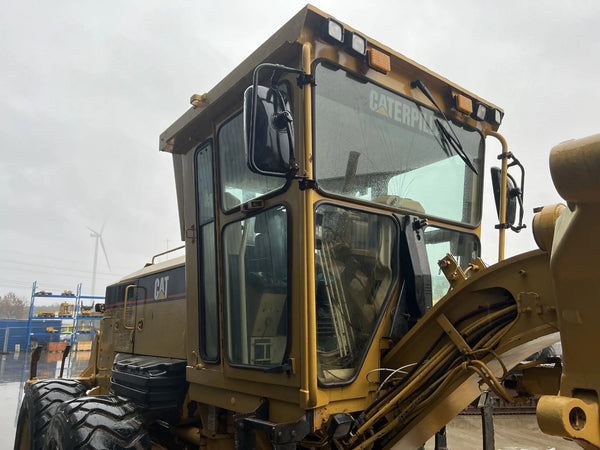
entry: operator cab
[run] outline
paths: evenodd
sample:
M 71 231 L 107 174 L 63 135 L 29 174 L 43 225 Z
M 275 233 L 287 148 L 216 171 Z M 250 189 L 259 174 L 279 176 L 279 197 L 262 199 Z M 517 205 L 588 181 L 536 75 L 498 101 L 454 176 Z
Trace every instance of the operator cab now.
M 399 340 L 449 289 L 448 279 L 439 271 L 438 262 L 450 252 L 464 271 L 479 255 L 485 136 L 500 124 L 488 119 L 499 109 L 395 52 L 308 6 L 210 92 L 195 98 L 194 107 L 161 135 L 161 149 L 173 153 L 182 235 L 186 242 L 186 282 L 188 317 L 188 379 L 198 396 L 238 392 L 256 399 L 265 398 L 288 405 L 279 411 L 290 421 L 304 411 L 327 406 L 329 413 L 347 410 L 346 393 L 352 392 L 355 411 L 371 403 L 377 387 L 371 381 L 390 342 Z

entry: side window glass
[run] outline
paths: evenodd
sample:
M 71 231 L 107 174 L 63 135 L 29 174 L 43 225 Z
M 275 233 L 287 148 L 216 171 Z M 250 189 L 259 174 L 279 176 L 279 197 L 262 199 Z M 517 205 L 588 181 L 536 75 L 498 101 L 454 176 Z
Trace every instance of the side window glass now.
M 284 178 L 260 175 L 250 171 L 247 165 L 244 143 L 243 115 L 239 113 L 220 127 L 218 135 L 218 143 L 221 178 L 220 183 L 220 192 L 223 209 L 227 211 L 258 197 L 281 188 L 286 183 Z
M 217 362 L 219 357 L 219 327 L 216 265 L 215 220 L 213 167 L 212 147 L 209 142 L 199 147 L 196 151 L 196 183 L 198 240 L 199 296 L 200 352 L 202 359 L 209 362 Z
M 438 261 L 445 257 L 449 253 L 453 255 L 462 269 L 466 270 L 469 264 L 473 262 L 478 256 L 480 251 L 479 238 L 474 234 L 449 229 L 439 228 L 431 225 L 427 227 L 424 235 L 432 280 L 432 298 L 434 304 L 445 295 L 450 287 L 449 283 L 445 276 L 441 271 L 438 265 Z
M 273 366 L 282 364 L 286 353 L 288 338 L 289 266 L 288 237 L 288 212 L 286 206 L 278 206 L 241 221 L 229 224 L 224 231 L 225 279 L 226 297 L 227 351 L 229 360 L 232 364 L 264 366 Z
M 394 250 L 397 246 L 397 224 L 391 217 L 324 204 L 315 209 L 315 257 L 318 379 L 323 385 L 351 381 L 361 366 L 380 319 L 383 307 L 393 287 L 398 268 L 397 258 Z

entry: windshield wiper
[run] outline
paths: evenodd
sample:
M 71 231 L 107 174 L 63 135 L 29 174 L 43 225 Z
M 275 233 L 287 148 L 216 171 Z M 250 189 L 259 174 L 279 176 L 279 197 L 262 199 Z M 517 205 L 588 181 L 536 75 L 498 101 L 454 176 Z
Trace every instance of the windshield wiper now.
M 430 101 L 437 109 L 443 118 L 447 126 L 447 127 L 443 125 L 439 118 L 435 118 L 435 123 L 440 134 L 441 142 L 439 140 L 438 142 L 446 154 L 450 156 L 452 149 L 476 175 L 478 174 L 477 170 L 464 150 L 462 145 L 451 124 L 425 85 L 421 80 L 416 80 L 411 83 L 411 88 L 418 88 Z M 448 130 L 449 128 L 452 133 L 451 135 Z
M 478 174 L 476 169 L 469 158 L 455 134 L 454 136 L 449 133 L 447 129 L 438 118 L 435 118 L 435 123 L 439 131 L 440 131 L 441 143 L 440 143 L 447 154 L 451 153 L 450 149 L 453 149 L 455 152 L 475 174 Z

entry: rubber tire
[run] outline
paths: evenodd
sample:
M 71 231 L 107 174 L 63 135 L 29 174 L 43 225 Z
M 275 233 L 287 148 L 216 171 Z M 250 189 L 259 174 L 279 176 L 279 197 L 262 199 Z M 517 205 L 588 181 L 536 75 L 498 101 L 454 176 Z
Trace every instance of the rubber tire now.
M 144 429 L 144 420 L 132 402 L 126 399 L 112 395 L 106 396 L 93 396 L 79 398 L 65 404 L 57 410 L 47 430 L 44 449 L 51 450 L 102 449 L 111 450 L 134 449 L 138 450 L 151 448 L 149 433 Z
M 87 389 L 82 383 L 75 380 L 59 379 L 41 380 L 27 386 L 19 413 L 15 438 L 14 449 L 42 450 L 44 438 L 49 424 L 58 407 L 65 402 L 84 396 Z

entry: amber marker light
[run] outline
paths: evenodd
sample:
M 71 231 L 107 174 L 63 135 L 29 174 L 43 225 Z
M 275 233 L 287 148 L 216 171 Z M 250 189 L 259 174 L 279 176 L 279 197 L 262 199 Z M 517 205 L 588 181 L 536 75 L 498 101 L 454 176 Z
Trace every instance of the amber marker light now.
M 375 48 L 371 48 L 368 52 L 368 62 L 369 66 L 373 68 L 382 72 L 386 73 L 390 72 L 391 68 L 391 60 L 390 56 Z
M 470 115 L 473 113 L 473 100 L 468 97 L 462 94 L 458 93 L 454 93 L 455 105 L 457 110 L 465 114 Z

